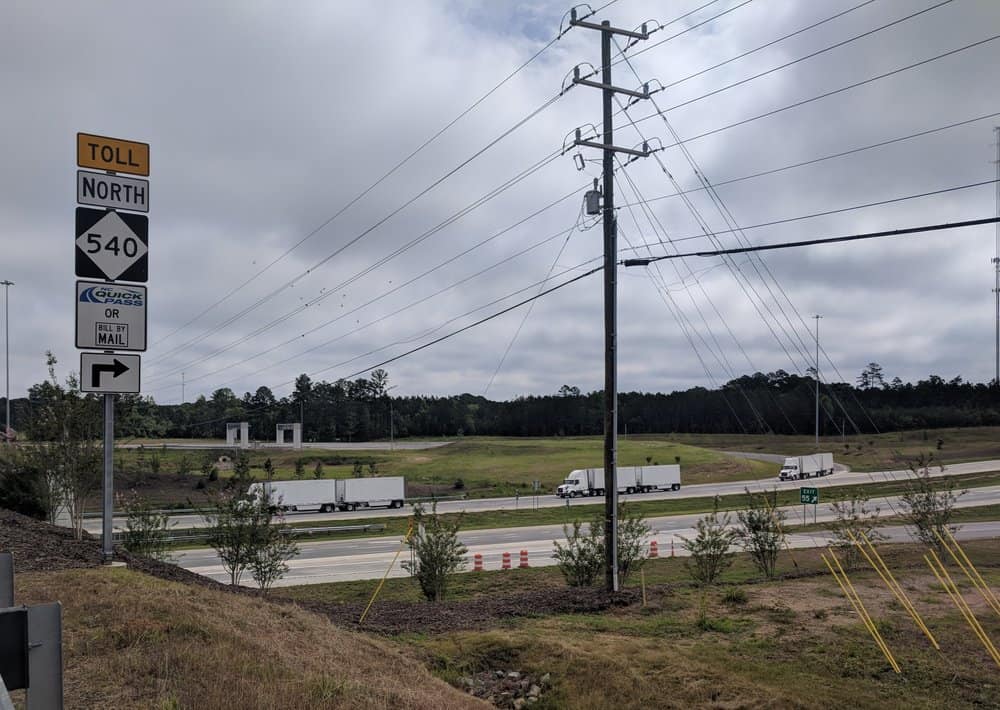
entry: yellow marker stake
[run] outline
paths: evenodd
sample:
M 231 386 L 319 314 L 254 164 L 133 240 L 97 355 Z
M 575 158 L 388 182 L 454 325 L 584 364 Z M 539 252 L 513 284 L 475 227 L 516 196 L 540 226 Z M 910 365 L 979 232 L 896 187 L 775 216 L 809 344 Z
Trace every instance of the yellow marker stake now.
M 368 604 L 359 619 L 359 625 L 363 622 L 367 614 L 383 586 L 390 572 L 394 566 L 403 549 L 408 543 L 412 533 L 413 526 L 411 521 L 404 539 L 401 546 L 397 551 L 390 565 L 381 579 Z
M 956 554 L 940 536 L 935 530 L 935 535 L 973 584 L 979 591 L 989 606 L 1000 616 L 1000 602 L 994 594 L 952 534 L 946 527 L 945 532 L 949 539 L 964 561 L 967 567 L 971 570 L 972 574 L 969 573 L 959 560 Z
M 992 608 L 992 601 L 990 597 L 988 589 L 984 592 L 980 587 L 979 582 L 975 579 L 970 571 L 956 553 L 940 535 L 935 529 L 934 534 L 940 544 L 949 555 L 965 576 L 980 593 L 984 598 L 988 605 Z
M 845 581 L 848 587 L 854 595 L 859 605 L 868 621 L 872 631 L 877 637 L 881 644 L 888 659 L 896 672 L 901 673 L 900 667 L 888 647 L 888 646 L 864 605 L 860 597 L 842 566 L 839 560 L 831 549 L 829 549 L 830 556 L 837 564 L 838 569 Z
M 929 550 L 932 556 L 940 567 L 942 573 L 950 585 L 956 598 L 966 613 L 970 623 L 974 628 L 990 654 L 999 667 L 1000 665 L 1000 653 L 992 642 L 966 601 L 941 560 L 937 556 L 933 550 Z
M 940 650 L 940 646 L 905 593 L 901 586 L 896 580 L 868 537 L 862 531 L 861 535 L 879 564 L 874 561 L 864 546 L 859 543 L 850 531 L 846 531 L 852 540 L 858 546 L 861 553 L 876 571 L 886 585 L 890 589 L 921 631 L 928 637 L 935 649 Z
M 831 558 L 836 562 L 843 580 L 841 578 L 822 552 L 821 557 L 840 587 L 880 649 L 896 673 L 902 673 L 899 666 L 857 594 L 843 570 L 838 559 L 832 550 L 828 549 Z
M 997 665 L 1000 666 L 1000 654 L 990 640 L 967 604 L 942 563 L 934 551 L 930 550 L 930 554 L 933 559 L 934 563 L 925 555 L 925 559 L 946 592 L 955 604 Z

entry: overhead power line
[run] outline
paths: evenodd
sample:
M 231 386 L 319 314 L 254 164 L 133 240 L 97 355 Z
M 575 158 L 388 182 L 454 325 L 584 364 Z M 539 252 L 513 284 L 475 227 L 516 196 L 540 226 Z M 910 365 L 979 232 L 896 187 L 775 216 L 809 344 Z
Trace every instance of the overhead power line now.
M 815 164 L 829 160 L 847 156 L 921 137 L 986 120 L 1000 116 L 1000 112 L 994 112 L 973 118 L 947 124 L 898 137 L 877 142 L 778 167 L 712 183 L 712 187 L 716 188 Z M 653 202 L 707 190 L 707 186 L 701 185 L 693 188 L 655 197 L 647 198 L 647 202 Z M 633 206 L 638 203 L 627 203 L 619 206 L 624 207 Z
M 877 0 L 865 0 L 863 2 L 789 33 L 706 68 L 662 85 L 664 90 L 668 89 L 744 58 L 750 55 L 820 26 L 871 4 Z M 633 56 L 637 55 L 641 52 L 635 52 Z
M 255 274 L 227 292 L 224 296 L 205 308 L 189 320 L 158 340 L 154 345 L 161 343 L 185 328 L 193 324 L 257 279 L 307 241 L 321 231 L 395 173 L 496 92 L 550 48 L 561 38 L 565 31 L 561 31 L 527 59 L 418 146 L 367 187 L 293 245 L 259 270 Z M 598 12 L 619 1 L 611 0 L 589 14 Z
M 979 187 L 996 183 L 994 179 L 914 194 L 818 212 L 743 226 L 737 229 L 717 230 L 712 231 L 712 235 L 729 234 L 749 230 L 790 223 L 820 217 L 906 201 Z M 671 244 L 705 238 L 706 234 L 694 234 L 681 237 L 676 237 L 669 240 Z M 641 247 L 648 246 L 642 243 Z
M 343 379 L 349 379 L 386 365 L 432 346 L 503 315 L 525 305 L 603 270 L 602 264 L 557 285 L 541 291 L 537 294 L 458 329 L 438 338 L 393 357 L 367 367 L 345 376 Z
M 856 41 L 870 36 L 953 2 L 955 0 L 941 0 L 937 4 L 909 14 L 895 20 L 810 53 L 798 58 L 732 83 L 696 97 L 686 100 L 661 110 L 664 112 L 669 112 L 702 100 L 790 67 L 823 54 L 845 46 Z
M 625 259 L 618 263 L 626 267 L 643 266 L 659 261 L 690 257 L 706 257 L 791 248 L 871 239 L 964 228 L 1000 223 L 1000 217 L 986 218 L 928 225 L 892 230 L 778 243 L 726 249 L 671 254 L 654 257 Z
M 817 95 L 732 123 L 703 132 L 673 143 L 664 145 L 663 150 L 693 142 L 715 134 L 790 110 L 896 75 L 986 44 L 1000 38 L 1000 34 L 992 36 L 922 60 Z M 662 116 L 658 111 L 633 120 L 637 124 Z

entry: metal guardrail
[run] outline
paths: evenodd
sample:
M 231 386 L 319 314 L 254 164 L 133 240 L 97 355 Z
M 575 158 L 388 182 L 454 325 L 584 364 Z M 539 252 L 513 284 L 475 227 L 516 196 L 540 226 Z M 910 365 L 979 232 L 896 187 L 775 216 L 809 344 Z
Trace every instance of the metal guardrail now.
M 330 526 L 322 526 L 303 528 L 290 527 L 287 531 L 294 536 L 307 536 L 323 534 L 354 532 L 380 532 L 385 530 L 386 524 L 366 524 L 364 525 Z M 176 534 L 171 534 L 165 537 L 166 542 L 180 542 L 201 540 L 207 538 L 211 532 L 207 529 L 192 529 L 180 531 Z M 122 542 L 125 537 L 125 531 L 115 530 L 112 534 L 114 542 Z

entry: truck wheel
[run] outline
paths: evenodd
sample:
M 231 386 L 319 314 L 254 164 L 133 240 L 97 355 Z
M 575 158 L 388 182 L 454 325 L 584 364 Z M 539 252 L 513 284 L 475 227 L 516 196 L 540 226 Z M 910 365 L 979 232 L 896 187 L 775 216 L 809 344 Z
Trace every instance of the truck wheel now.
M 635 488 L 631 487 L 627 487 L 625 493 L 628 494 L 634 494 L 635 492 Z
M 324 504 L 320 506 L 320 512 L 323 513 L 327 513 L 331 512 L 330 510 L 330 506 L 326 504 Z
M 402 507 L 403 503 L 402 501 L 398 500 L 394 500 L 390 505 L 391 508 L 397 509 Z
M 679 483 L 675 483 L 677 484 L 672 484 L 671 489 L 672 491 L 676 491 L 680 490 L 680 486 L 681 487 Z
M 578 492 L 576 491 L 572 491 L 569 495 L 570 498 L 575 498 L 578 496 Z

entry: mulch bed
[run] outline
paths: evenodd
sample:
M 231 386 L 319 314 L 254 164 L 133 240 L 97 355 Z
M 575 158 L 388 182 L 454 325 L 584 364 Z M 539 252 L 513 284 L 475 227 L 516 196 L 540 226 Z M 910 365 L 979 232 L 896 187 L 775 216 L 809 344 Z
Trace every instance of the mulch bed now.
M 356 630 L 386 634 L 414 632 L 430 633 L 493 627 L 504 619 L 602 611 L 612 607 L 632 605 L 638 601 L 638 590 L 627 590 L 612 596 L 599 589 L 554 588 L 497 596 L 486 596 L 463 601 L 421 602 L 380 601 L 374 605 L 362 625 L 358 623 L 365 604 L 339 604 L 310 601 L 291 601 L 280 596 L 280 589 L 272 592 L 271 600 L 282 603 L 293 603 L 323 615 L 339 626 Z M 51 571 L 102 566 L 100 540 L 84 532 L 83 540 L 74 540 L 72 531 L 10 511 L 0 509 L 0 550 L 13 552 L 15 572 Z M 244 587 L 232 587 L 171 564 L 133 555 L 116 546 L 116 559 L 126 562 L 129 568 L 166 580 L 251 596 L 260 596 L 259 590 Z
M 484 596 L 469 600 L 429 602 L 376 601 L 362 625 L 357 622 L 364 610 L 365 604 L 338 604 L 310 601 L 297 601 L 300 606 L 328 616 L 336 625 L 365 631 L 387 634 L 414 632 L 434 633 L 492 628 L 505 619 L 548 616 L 557 614 L 590 613 L 633 604 L 639 602 L 640 592 L 631 588 L 610 596 L 605 590 L 586 588 L 553 588 L 499 596 Z

